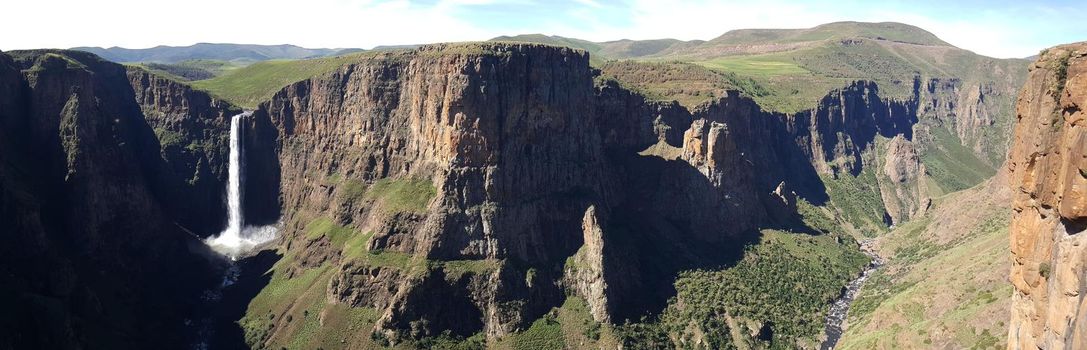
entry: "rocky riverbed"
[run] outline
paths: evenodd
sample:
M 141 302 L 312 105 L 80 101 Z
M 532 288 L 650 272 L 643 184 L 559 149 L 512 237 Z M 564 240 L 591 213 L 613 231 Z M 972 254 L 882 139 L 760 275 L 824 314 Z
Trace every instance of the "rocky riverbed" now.
M 848 313 L 849 307 L 858 295 L 860 290 L 864 283 L 871 275 L 875 271 L 884 264 L 884 260 L 876 253 L 873 246 L 874 241 L 870 239 L 860 242 L 861 250 L 872 259 L 859 276 L 848 284 L 839 298 L 834 302 L 826 319 L 825 335 L 825 339 L 819 349 L 826 350 L 834 349 L 843 332 L 843 326 Z

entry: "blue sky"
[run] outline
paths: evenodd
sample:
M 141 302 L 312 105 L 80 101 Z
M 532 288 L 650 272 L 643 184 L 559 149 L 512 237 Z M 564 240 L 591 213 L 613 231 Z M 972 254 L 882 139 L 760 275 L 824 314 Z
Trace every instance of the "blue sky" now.
M 578 0 L 190 0 L 184 2 L 143 0 L 38 0 L 14 2 L 5 6 L 9 15 L 0 24 L 0 50 L 52 47 L 95 46 L 149 47 L 156 45 L 187 45 L 199 42 L 223 42 L 269 44 L 289 43 L 309 47 L 360 47 L 452 41 L 485 40 L 495 36 L 524 33 L 540 33 L 595 40 L 674 38 L 681 39 L 710 39 L 734 28 L 804 28 L 835 21 L 894 21 L 916 25 L 930 31 L 954 45 L 986 55 L 998 57 L 1025 57 L 1056 44 L 1087 40 L 1087 30 L 1080 23 L 1087 15 L 1087 6 L 1073 1 L 929 1 L 836 1 Z

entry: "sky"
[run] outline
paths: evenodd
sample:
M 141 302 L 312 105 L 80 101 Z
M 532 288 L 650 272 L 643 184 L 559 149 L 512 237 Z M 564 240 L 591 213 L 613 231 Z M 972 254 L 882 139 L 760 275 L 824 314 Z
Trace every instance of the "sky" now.
M 817 1 L 629 0 L 187 0 L 35 0 L 8 2 L 0 16 L 0 50 L 86 46 L 144 48 L 160 45 L 184 46 L 200 42 L 260 44 L 292 44 L 313 48 L 370 48 L 374 46 L 485 40 L 502 35 L 540 33 L 598 41 L 665 38 L 709 40 L 731 29 L 756 28 L 805 28 L 836 21 L 899 22 L 920 26 L 956 46 L 992 57 L 1028 57 L 1052 45 L 1087 40 L 1087 27 L 1081 26 L 1087 10 L 1080 0 L 1022 1 L 937 0 L 883 1 L 821 0 Z

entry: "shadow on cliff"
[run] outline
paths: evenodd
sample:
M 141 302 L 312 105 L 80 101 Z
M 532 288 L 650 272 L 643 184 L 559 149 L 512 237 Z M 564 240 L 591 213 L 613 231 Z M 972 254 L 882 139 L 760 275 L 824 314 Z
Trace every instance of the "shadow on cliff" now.
M 642 137 L 634 143 L 612 147 L 607 157 L 621 176 L 619 200 L 612 202 L 606 232 L 611 273 L 607 276 L 614 321 L 635 320 L 659 314 L 676 294 L 674 282 L 682 271 L 729 268 L 742 259 L 745 248 L 761 241 L 761 230 L 772 229 L 816 235 L 823 233 L 803 223 L 795 202 L 802 199 L 816 206 L 826 205 L 830 199 L 816 165 L 825 162 L 832 168 L 842 166 L 856 177 L 862 168 L 861 154 L 874 144 L 877 135 L 890 138 L 899 135 L 912 140 L 912 127 L 916 121 L 916 100 L 901 101 L 880 99 L 875 83 L 859 81 L 828 94 L 817 108 L 790 115 L 763 111 L 754 101 L 735 92 L 697 108 L 691 113 L 676 104 L 665 106 L 655 121 L 668 125 L 664 130 L 684 130 L 710 144 L 708 175 L 688 162 L 635 153 L 630 147 L 646 146 L 657 139 Z M 684 148 L 684 135 L 666 134 L 664 140 L 673 148 Z M 850 159 L 838 164 L 842 156 Z
M 254 256 L 236 262 L 235 266 L 238 270 L 238 276 L 236 281 L 222 290 L 221 298 L 218 303 L 211 304 L 210 321 L 210 333 L 206 339 L 209 349 L 249 349 L 245 341 L 245 332 L 238 323 L 246 313 L 250 301 L 262 290 L 268 285 L 272 278 L 273 272 L 268 272 L 274 264 L 281 259 L 282 255 L 270 250 L 265 250 Z
M 610 266 L 613 272 L 607 279 L 609 287 L 616 291 L 611 298 L 614 308 L 613 320 L 618 323 L 657 315 L 665 308 L 669 299 L 676 295 L 675 280 L 682 271 L 698 269 L 723 268 L 732 266 L 742 258 L 745 247 L 758 241 L 760 235 L 757 229 L 737 231 L 730 224 L 729 202 L 721 199 L 720 193 L 705 175 L 684 161 L 662 159 L 657 156 L 611 155 L 613 163 L 624 172 L 623 184 L 624 196 L 618 205 L 612 207 L 605 240 L 609 242 Z
M 282 205 L 280 197 L 281 187 L 281 169 L 276 146 L 279 140 L 279 132 L 272 123 L 264 109 L 257 109 L 248 120 L 247 131 L 244 137 L 246 153 L 246 178 L 243 203 L 247 224 L 257 226 L 274 224 L 280 220 L 282 213 Z

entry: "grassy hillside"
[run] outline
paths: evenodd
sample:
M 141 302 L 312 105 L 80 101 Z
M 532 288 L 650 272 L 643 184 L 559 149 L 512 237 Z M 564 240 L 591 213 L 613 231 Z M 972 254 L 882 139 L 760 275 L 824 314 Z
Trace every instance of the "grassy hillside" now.
M 682 41 L 675 39 L 657 39 L 653 40 L 622 40 L 599 43 L 601 47 L 598 54 L 605 58 L 616 59 L 621 59 L 650 56 L 668 51 L 679 50 L 685 47 L 701 44 L 703 41 Z
M 179 80 L 188 81 L 194 81 L 210 79 L 240 68 L 246 66 L 246 64 L 228 61 L 199 59 L 200 60 L 189 60 L 171 64 L 150 62 L 148 63 L 136 63 L 131 65 L 139 66 L 156 73 L 173 77 Z
M 926 167 L 927 172 L 933 180 L 940 188 L 940 192 L 948 193 L 963 190 L 978 184 L 993 176 L 997 172 L 994 168 L 980 159 L 970 150 L 962 146 L 957 137 L 945 129 L 941 128 L 932 128 L 933 142 L 922 151 L 921 158 Z
M 131 49 L 116 47 L 105 48 L 97 47 L 77 47 L 72 49 L 94 53 L 110 61 L 125 63 L 143 62 L 166 63 L 176 63 L 191 60 L 212 60 L 231 61 L 245 64 L 260 61 L 275 59 L 299 59 L 328 56 L 343 53 L 342 49 L 314 49 L 304 48 L 292 45 L 259 45 L 237 44 L 199 43 L 194 45 L 184 46 L 159 46 L 143 49 Z
M 803 42 L 833 39 L 856 38 L 867 38 L 925 45 L 949 45 L 933 34 L 917 27 L 901 23 L 891 22 L 872 23 L 858 22 L 834 22 L 806 29 L 750 29 L 734 30 L 714 39 L 709 43 L 720 44 L 757 44 Z
M 857 38 L 851 39 L 824 40 L 776 45 L 766 45 L 773 49 L 760 48 L 748 50 L 746 45 L 704 45 L 691 50 L 672 54 L 666 59 L 696 63 L 715 70 L 730 72 L 755 79 L 775 92 L 758 101 L 769 109 L 790 113 L 810 108 L 831 88 L 842 86 L 852 80 L 871 80 L 878 83 L 882 94 L 887 97 L 905 99 L 913 93 L 913 77 L 934 78 L 958 78 L 970 85 L 1004 77 L 992 78 L 993 72 L 1025 71 L 1026 62 L 1021 60 L 1000 60 L 988 58 L 949 46 L 918 45 L 877 39 Z
M 265 273 L 270 281 L 249 302 L 245 314 L 238 322 L 245 336 L 246 343 L 256 348 L 286 348 L 290 349 L 343 348 L 347 343 L 354 348 L 371 349 L 381 348 L 381 340 L 371 336 L 371 332 L 380 315 L 377 309 L 329 303 L 325 290 L 338 267 L 334 261 L 322 260 L 318 266 L 306 265 L 304 254 L 320 254 L 320 250 L 307 250 L 304 244 L 292 248 L 280 247 L 282 258 Z M 316 216 L 305 222 L 293 223 L 297 227 L 302 227 L 304 234 L 297 238 L 307 243 L 326 242 L 328 253 L 355 264 L 393 268 L 411 274 L 427 269 L 443 269 L 451 273 L 455 271 L 474 271 L 485 267 L 469 266 L 471 262 L 446 261 L 440 262 L 405 254 L 369 250 L 365 247 L 372 234 L 349 226 L 342 226 L 325 216 Z M 429 181 L 409 179 L 382 179 L 369 185 L 335 176 L 327 182 L 349 188 L 341 194 L 341 201 L 358 201 L 363 205 L 379 208 L 388 213 L 417 211 L 434 196 L 435 191 Z M 400 348 L 414 348 L 414 344 L 403 344 Z M 460 339 L 454 343 L 471 341 Z
M 198 81 L 191 84 L 196 88 L 205 90 L 230 102 L 248 109 L 254 109 L 258 103 L 269 99 L 278 91 L 289 84 L 332 71 L 344 65 L 357 59 L 365 53 L 303 60 L 274 60 L 255 63 L 246 67 L 227 71 L 221 75 L 211 79 Z
M 676 101 L 690 109 L 700 104 L 725 95 L 727 90 L 739 90 L 751 96 L 758 96 L 767 93 L 766 89 L 752 79 L 742 78 L 736 74 L 712 71 L 690 63 L 662 62 L 610 61 L 600 66 L 604 79 L 614 79 L 626 88 L 640 93 L 650 99 L 662 101 Z
M 901 226 L 879 239 L 879 253 L 889 261 L 866 282 L 849 315 L 849 327 L 839 344 L 839 349 L 953 348 L 958 349 L 1003 349 L 1006 334 L 1007 308 L 1012 289 L 1007 280 L 1008 259 L 1009 190 L 1005 188 L 1003 178 L 997 177 L 975 188 L 937 198 L 928 215 Z
M 899 23 L 837 22 L 806 29 L 756 29 L 734 30 L 710 41 L 682 41 L 667 39 L 637 41 L 625 40 L 595 43 L 584 40 L 537 34 L 501 37 L 492 40 L 535 42 L 579 48 L 588 51 L 595 62 L 622 59 L 663 62 L 685 62 L 700 65 L 715 71 L 733 73 L 743 78 L 750 78 L 767 87 L 770 93 L 757 97 L 758 102 L 767 109 L 792 113 L 811 108 L 830 90 L 860 79 L 876 81 L 886 97 L 906 98 L 913 90 L 913 77 L 954 77 L 969 83 L 1004 79 L 1017 89 L 1021 83 L 1028 61 L 1020 59 L 993 59 L 951 46 L 931 33 L 917 27 Z

